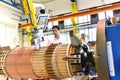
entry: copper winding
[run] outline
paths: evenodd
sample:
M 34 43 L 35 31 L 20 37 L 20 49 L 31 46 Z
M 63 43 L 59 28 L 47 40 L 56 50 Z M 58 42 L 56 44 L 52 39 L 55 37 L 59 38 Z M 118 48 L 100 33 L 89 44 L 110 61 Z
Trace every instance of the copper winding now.
M 37 77 L 42 78 L 42 77 L 46 78 L 44 77 L 49 77 L 46 70 L 45 65 L 45 53 L 47 49 L 47 47 L 43 47 L 35 51 L 35 55 L 34 53 L 32 61 L 33 67 L 33 69 Z
M 48 74 L 51 78 L 56 79 L 57 77 L 55 74 L 53 67 L 52 60 L 53 55 L 54 53 L 54 49 L 55 49 L 57 45 L 55 43 L 54 45 L 50 45 L 47 50 L 45 54 L 45 61 L 46 59 L 45 64 L 47 66 L 45 66 Z
M 59 79 L 71 77 L 72 73 L 72 70 L 68 68 L 71 68 L 68 61 L 64 59 L 67 55 L 68 56 L 74 52 L 74 51 L 73 47 L 70 46 L 72 45 L 64 44 L 65 45 L 57 44 L 59 45 L 56 44 L 52 45 L 51 45 L 47 47 L 43 47 L 37 50 L 35 50 L 35 49 L 31 47 L 32 48 L 17 48 L 13 50 L 7 54 L 6 53 L 5 64 L 4 62 L 5 66 L 5 70 L 7 74 L 11 77 L 16 78 L 28 78 L 39 79 L 45 77 L 49 77 L 53 79 Z M 73 51 L 71 51 L 72 49 Z
M 66 48 L 70 45 L 59 45 L 59 49 L 57 49 L 55 50 L 56 60 L 55 59 L 56 63 L 56 71 L 60 74 L 58 75 L 62 80 L 63 77 L 66 78 L 70 77 L 69 73 L 67 72 L 69 72 L 67 68 L 67 64 L 65 59 L 64 61 L 64 57 L 66 57 L 67 52 L 68 54 L 68 49 Z
M 17 48 L 13 50 L 6 56 L 5 65 L 6 72 L 7 72 L 9 76 L 16 78 L 27 78 L 31 77 L 32 78 L 36 78 L 36 76 L 33 71 L 32 64 L 32 56 L 34 53 L 34 48 Z
M 0 74 L 4 74 L 5 73 L 3 69 L 3 58 L 4 54 L 0 53 Z
M 4 53 L 0 53 L 0 74 L 4 74 L 3 68 L 2 67 L 3 63 L 3 59 Z
M 5 75 L 7 75 L 4 69 L 4 62 L 5 60 L 4 59 L 6 54 L 9 53 L 10 49 L 10 47 L 8 46 L 3 46 L 5 47 L 0 47 L 0 74 Z

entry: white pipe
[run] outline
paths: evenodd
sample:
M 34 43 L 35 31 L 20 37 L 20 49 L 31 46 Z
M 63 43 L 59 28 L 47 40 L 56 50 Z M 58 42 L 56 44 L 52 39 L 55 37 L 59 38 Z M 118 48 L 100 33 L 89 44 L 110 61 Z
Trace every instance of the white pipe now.
M 41 9 L 45 9 L 44 5 L 39 3 L 40 4 L 36 3 L 33 3 L 36 10 L 37 7 L 40 7 Z

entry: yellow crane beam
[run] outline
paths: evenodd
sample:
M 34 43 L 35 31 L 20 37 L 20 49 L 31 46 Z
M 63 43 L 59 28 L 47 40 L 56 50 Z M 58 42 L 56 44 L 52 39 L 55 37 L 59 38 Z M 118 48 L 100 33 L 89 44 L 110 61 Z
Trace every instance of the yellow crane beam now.
M 37 28 L 38 24 L 37 26 L 37 21 L 34 8 L 33 1 L 31 0 L 22 0 L 23 5 L 24 9 L 24 13 L 30 15 L 31 23 L 33 27 L 33 28 Z
M 76 26 L 77 22 L 77 18 L 73 17 L 71 19 L 73 26 L 73 31 L 76 37 L 77 36 L 78 38 L 78 27 Z M 72 13 L 74 13 L 72 14 L 77 13 L 77 4 L 76 0 L 72 0 Z

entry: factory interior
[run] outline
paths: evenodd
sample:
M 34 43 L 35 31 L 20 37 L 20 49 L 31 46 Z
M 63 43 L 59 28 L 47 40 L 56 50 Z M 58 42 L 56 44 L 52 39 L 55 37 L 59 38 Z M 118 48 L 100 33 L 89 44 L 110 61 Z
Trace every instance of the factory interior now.
M 0 80 L 120 80 L 120 62 L 119 64 L 120 58 L 120 36 L 119 38 L 120 30 L 120 0 L 0 0 Z

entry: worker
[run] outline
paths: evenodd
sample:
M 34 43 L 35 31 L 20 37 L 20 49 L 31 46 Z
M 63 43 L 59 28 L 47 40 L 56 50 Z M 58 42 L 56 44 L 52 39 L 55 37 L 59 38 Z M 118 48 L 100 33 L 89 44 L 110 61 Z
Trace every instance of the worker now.
M 81 51 L 82 49 L 81 54 L 81 63 L 83 71 L 85 76 L 91 75 L 91 76 L 95 74 L 96 72 L 95 67 L 94 69 L 95 65 L 94 58 L 93 56 L 94 52 L 90 51 L 88 46 L 85 41 L 85 34 L 81 34 L 80 41 L 81 39 L 82 44 L 81 48 L 82 47 Z
M 108 26 L 112 25 L 112 23 L 109 15 L 107 21 L 106 19 L 106 23 Z
M 120 23 L 120 17 L 117 17 L 117 23 Z
M 86 44 L 85 39 L 85 34 L 81 34 L 80 41 L 83 43 L 81 44 Z
M 60 34 L 60 27 L 57 25 L 56 25 L 52 27 L 52 29 L 54 36 L 53 37 L 48 39 L 48 46 L 52 44 L 66 44 L 67 43 L 64 36 Z

